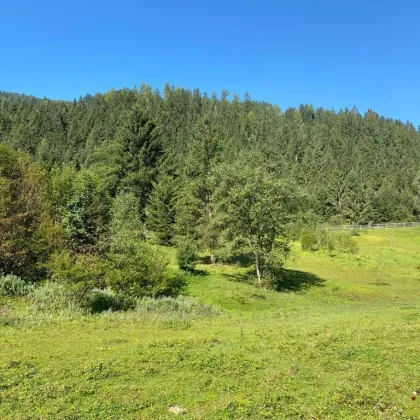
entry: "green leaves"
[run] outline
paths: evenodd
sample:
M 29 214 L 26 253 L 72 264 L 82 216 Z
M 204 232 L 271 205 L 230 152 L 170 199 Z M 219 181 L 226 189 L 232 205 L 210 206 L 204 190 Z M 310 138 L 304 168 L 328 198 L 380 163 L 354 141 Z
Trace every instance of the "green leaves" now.
M 0 146 L 0 272 L 16 274 L 26 279 L 38 277 L 42 273 L 37 265 L 46 258 L 49 250 L 45 243 L 50 239 L 46 228 L 48 216 L 48 210 L 46 202 L 44 174 L 40 168 L 25 155 L 4 146 Z
M 95 245 L 102 233 L 106 230 L 109 217 L 109 199 L 107 193 L 100 189 L 100 183 L 97 177 L 91 172 L 87 170 L 76 171 L 76 169 L 70 166 L 64 166 L 63 168 L 53 170 L 51 178 L 51 198 L 53 209 L 66 236 L 76 248 L 86 245 Z
M 76 254 L 69 250 L 52 253 L 50 260 L 45 265 L 53 281 L 64 285 L 68 286 L 79 300 L 83 300 L 89 291 L 96 287 L 101 287 L 103 284 L 103 279 L 106 267 L 104 260 L 98 256 L 93 254 Z
M 178 290 L 183 284 L 180 276 L 169 269 L 169 259 L 165 250 L 161 247 L 151 245 L 144 241 L 143 225 L 140 220 L 138 201 L 132 193 L 123 193 L 116 197 L 113 202 L 110 235 L 108 242 L 108 250 L 106 254 L 107 266 L 105 277 L 105 283 L 115 291 L 137 297 L 146 296 L 156 296 L 176 294 Z
M 282 238 L 286 243 L 288 238 L 287 227 L 301 208 L 303 201 L 303 196 L 297 188 L 289 182 L 278 179 L 262 168 L 249 166 L 240 161 L 228 167 L 220 167 L 218 173 L 219 184 L 216 189 L 214 197 L 215 207 L 215 215 L 219 229 L 228 242 L 234 242 L 246 252 L 251 253 L 255 263 L 257 274 L 260 280 L 260 272 L 275 247 L 277 238 Z M 287 246 L 281 246 L 282 257 L 287 257 L 289 251 Z

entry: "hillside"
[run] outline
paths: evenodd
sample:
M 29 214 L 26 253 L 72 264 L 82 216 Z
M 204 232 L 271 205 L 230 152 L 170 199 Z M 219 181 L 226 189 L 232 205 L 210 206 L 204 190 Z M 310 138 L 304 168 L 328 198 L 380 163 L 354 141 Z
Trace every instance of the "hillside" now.
M 225 91 L 210 97 L 197 90 L 191 91 L 166 85 L 162 94 L 143 84 L 139 89 L 112 91 L 105 94 L 88 95 L 73 102 L 42 100 L 20 95 L 0 93 L 0 142 L 27 152 L 46 169 L 65 164 L 88 169 L 102 177 L 110 194 L 114 195 L 122 190 L 131 190 L 138 196 L 142 213 L 145 218 L 145 207 L 154 189 L 162 182 L 161 189 L 173 190 L 171 182 L 176 185 L 180 194 L 189 193 L 203 203 L 203 190 L 209 189 L 209 177 L 215 168 L 238 160 L 261 165 L 272 172 L 276 177 L 294 182 L 307 191 L 311 198 L 311 207 L 315 216 L 321 220 L 331 220 L 336 223 L 358 223 L 417 220 L 419 213 L 419 183 L 420 133 L 410 124 L 383 118 L 371 110 L 362 116 L 356 109 L 335 112 L 302 104 L 298 109 L 283 110 L 264 102 L 254 102 L 247 94 L 243 100 Z
M 200 265 L 201 274 L 189 277 L 183 298 L 145 304 L 133 312 L 84 315 L 73 312 L 34 312 L 25 299 L 3 299 L 0 305 L 0 417 L 6 418 L 52 418 L 174 418 L 173 410 L 184 410 L 183 418 L 219 419 L 224 418 L 331 418 L 417 418 L 420 414 L 419 405 L 411 400 L 413 391 L 419 391 L 420 369 L 418 350 L 420 319 L 419 270 L 420 238 L 418 229 L 398 229 L 362 233 L 356 239 L 361 252 L 355 255 L 302 252 L 298 242 L 293 245 L 294 260 L 288 262 L 281 292 L 256 288 L 247 282 L 246 269 L 231 265 Z

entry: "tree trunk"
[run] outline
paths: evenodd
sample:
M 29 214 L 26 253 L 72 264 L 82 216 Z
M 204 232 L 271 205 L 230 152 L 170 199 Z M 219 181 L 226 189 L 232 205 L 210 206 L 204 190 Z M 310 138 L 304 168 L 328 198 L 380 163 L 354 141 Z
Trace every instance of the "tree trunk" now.
M 259 261 L 258 257 L 255 257 L 255 264 L 256 272 L 258 280 L 258 283 L 261 284 L 261 275 L 260 270 Z

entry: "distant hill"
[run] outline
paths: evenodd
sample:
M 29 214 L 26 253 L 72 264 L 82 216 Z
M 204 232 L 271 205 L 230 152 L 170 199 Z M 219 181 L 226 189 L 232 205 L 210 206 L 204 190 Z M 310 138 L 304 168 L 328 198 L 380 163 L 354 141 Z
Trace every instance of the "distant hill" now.
M 247 162 L 264 165 L 277 177 L 295 181 L 309 193 L 314 214 L 323 220 L 334 220 L 338 223 L 358 223 L 417 220 L 420 212 L 419 195 L 420 133 L 412 124 L 384 118 L 371 110 L 361 115 L 355 108 L 336 112 L 308 105 L 282 110 L 268 103 L 254 101 L 247 95 L 241 99 L 224 91 L 219 95 L 208 96 L 197 90 L 187 90 L 166 85 L 162 94 L 145 85 L 138 89 L 113 90 L 105 94 L 88 95 L 75 101 L 52 101 L 14 93 L 0 92 L 0 142 L 26 151 L 47 169 L 66 163 L 72 163 L 78 168 L 102 168 L 100 173 L 114 179 L 111 191 L 122 189 L 126 178 L 135 179 L 136 190 L 143 207 L 156 184 L 167 175 L 176 180 L 177 187 L 182 190 L 194 182 L 198 189 L 204 188 L 213 168 L 240 158 Z

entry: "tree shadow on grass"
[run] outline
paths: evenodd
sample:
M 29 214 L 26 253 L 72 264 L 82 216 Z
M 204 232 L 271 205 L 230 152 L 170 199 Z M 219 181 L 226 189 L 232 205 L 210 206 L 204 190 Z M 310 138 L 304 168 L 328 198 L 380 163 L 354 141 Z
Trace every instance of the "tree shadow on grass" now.
M 303 291 L 313 287 L 323 287 L 323 283 L 325 280 L 311 273 L 296 270 L 286 269 L 279 269 L 270 274 L 270 280 L 264 282 L 265 286 L 270 289 L 280 292 Z M 231 281 L 258 285 L 254 271 L 250 270 L 248 272 L 239 274 L 224 274 L 222 275 Z
M 297 270 L 286 269 L 282 269 L 276 271 L 274 278 L 273 284 L 273 288 L 277 291 L 301 291 L 306 290 L 312 287 L 323 287 L 324 280 L 312 273 L 305 272 Z
M 191 276 L 207 276 L 210 274 L 209 272 L 205 270 L 199 269 L 194 268 L 193 270 L 184 270 L 183 273 L 184 275 Z
M 245 283 L 254 284 L 256 279 L 255 276 L 255 272 L 250 270 L 245 273 L 237 273 L 233 274 L 223 273 L 222 275 L 229 280 L 234 282 Z
M 208 276 L 209 274 L 209 272 L 204 270 L 198 269 L 194 269 L 191 273 L 192 275 L 201 276 Z

